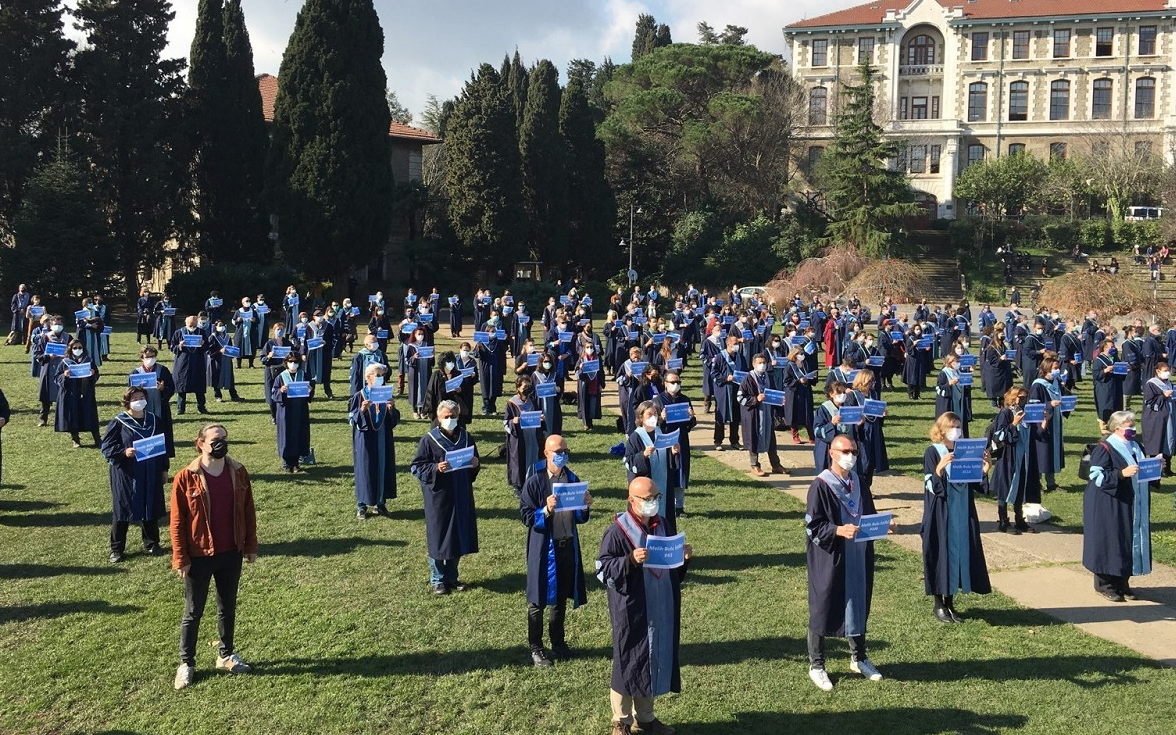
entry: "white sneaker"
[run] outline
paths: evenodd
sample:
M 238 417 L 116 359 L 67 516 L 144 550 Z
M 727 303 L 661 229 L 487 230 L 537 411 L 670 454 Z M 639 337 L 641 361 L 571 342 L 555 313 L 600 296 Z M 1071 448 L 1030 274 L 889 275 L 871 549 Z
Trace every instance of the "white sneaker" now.
M 852 660 L 850 665 L 851 671 L 858 673 L 871 681 L 881 681 L 884 677 L 868 658 L 860 660 Z
M 222 657 L 218 656 L 216 662 L 216 668 L 224 670 L 234 674 L 247 672 L 251 669 L 247 664 L 242 661 L 236 653 L 232 653 L 227 657 Z
M 809 673 L 810 678 L 817 687 L 823 691 L 832 691 L 833 685 L 825 668 L 810 668 Z
M 195 670 L 194 666 L 185 664 L 181 664 L 177 670 L 174 681 L 174 687 L 177 691 L 185 688 L 189 686 L 193 683 Z

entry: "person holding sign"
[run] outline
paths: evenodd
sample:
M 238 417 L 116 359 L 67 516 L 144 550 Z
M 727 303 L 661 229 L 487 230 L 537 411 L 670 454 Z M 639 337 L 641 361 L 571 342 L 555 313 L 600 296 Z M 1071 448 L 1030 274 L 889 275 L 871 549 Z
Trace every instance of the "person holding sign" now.
M 1143 400 L 1143 430 L 1142 443 L 1146 456 L 1163 456 L 1163 478 L 1172 476 L 1171 463 L 1172 457 L 1176 452 L 1176 405 L 1169 363 L 1161 361 L 1155 364 L 1155 374 L 1144 387 Z
M 962 440 L 962 422 L 959 416 L 950 411 L 939 415 L 930 431 L 931 444 L 925 452 L 923 462 L 925 491 L 922 530 L 925 593 L 934 597 L 933 615 L 944 623 L 959 623 L 963 620 L 954 607 L 954 596 L 959 593 L 989 594 L 991 587 L 984 555 L 975 503 L 974 489 L 976 484 L 983 484 L 989 468 L 985 453 L 985 440 Z M 979 480 L 969 480 L 955 476 L 965 460 L 980 464 L 981 475 Z
M 223 402 L 223 391 L 229 392 L 231 402 L 240 402 L 244 400 L 238 395 L 235 384 L 235 374 L 233 364 L 233 360 L 237 349 L 231 342 L 227 332 L 227 327 L 222 321 L 215 321 L 209 341 L 209 366 L 210 382 L 216 402 Z
M 1151 573 L 1150 495 L 1147 482 L 1140 477 L 1140 464 L 1145 455 L 1136 443 L 1135 415 L 1128 411 L 1116 411 L 1107 420 L 1108 436 L 1092 448 L 1089 480 L 1085 489 L 1083 507 L 1083 564 L 1094 576 L 1095 591 L 1112 602 L 1139 599 L 1130 585 L 1130 577 Z
M 262 356 L 261 361 L 265 369 L 264 378 L 264 389 L 266 401 L 270 409 L 272 421 L 276 422 L 277 404 L 273 397 L 273 387 L 285 369 L 286 361 L 289 354 L 293 353 L 297 354 L 299 349 L 298 339 L 288 336 L 284 324 L 276 321 L 271 328 L 271 337 L 262 348 Z
M 310 454 L 311 430 L 309 412 L 309 403 L 314 393 L 314 383 L 307 381 L 299 355 L 293 352 L 286 357 L 284 371 L 273 381 L 272 398 L 276 408 L 275 421 L 277 428 L 277 450 L 282 462 L 283 471 L 291 474 L 299 470 L 300 465 Z
M 113 518 L 110 533 L 110 563 L 123 562 L 129 523 L 133 522 L 142 524 L 142 540 L 146 554 L 160 556 L 166 553 L 160 546 L 159 519 L 167 514 L 163 488 L 169 465 L 166 443 L 160 421 L 148 411 L 148 393 L 142 388 L 132 387 L 124 391 L 121 402 L 124 410 L 107 425 L 101 444 L 102 453 L 108 462 L 113 506 Z M 151 437 L 160 437 L 153 442 Z
M 657 512 L 661 501 L 659 488 L 647 477 L 636 477 L 629 482 L 627 508 L 616 515 L 604 534 L 596 562 L 597 578 L 606 585 L 613 642 L 613 666 L 610 684 L 613 735 L 626 735 L 635 725 L 640 732 L 663 735 L 674 732 L 655 717 L 655 697 L 681 690 L 679 651 L 681 612 L 681 586 L 692 556 L 692 548 L 686 544 L 683 555 L 684 565 L 673 569 L 654 569 L 643 566 L 650 553 L 645 549 L 648 538 L 676 535 Z
M 169 294 L 164 293 L 159 301 L 155 304 L 153 312 L 154 318 L 154 335 L 157 341 L 157 348 L 161 350 L 165 342 L 169 344 L 174 332 L 175 314 L 176 310 L 170 300 Z
M 778 474 L 788 474 L 779 459 L 774 426 L 776 407 L 767 401 L 765 391 L 775 389 L 767 369 L 767 358 L 760 352 L 753 357 L 753 368 L 739 385 L 737 396 L 741 409 L 741 423 L 744 440 L 748 453 L 752 476 L 760 477 L 766 476 L 760 465 L 759 456 L 761 452 L 767 452 L 772 472 Z
M 479 342 L 475 333 L 475 350 L 478 361 L 478 376 L 480 381 L 482 401 L 482 412 L 485 417 L 497 412 L 496 401 L 502 394 L 504 377 L 506 370 L 506 345 L 504 340 L 499 340 L 497 334 L 498 314 L 492 314 L 489 321 L 482 331 L 486 336 L 485 342 Z
M 788 356 L 788 362 L 784 375 L 785 404 L 783 414 L 784 423 L 791 429 L 793 443 L 797 445 L 804 443 L 799 434 L 799 429 L 803 427 L 806 431 L 810 442 L 816 441 L 813 434 L 813 398 L 811 372 L 807 371 L 806 355 L 800 347 L 793 347 Z
M 1142 326 L 1129 325 L 1124 327 L 1124 339 L 1122 345 L 1122 361 L 1127 365 L 1127 370 L 1123 380 L 1124 408 L 1130 408 L 1132 397 L 1142 395 L 1142 380 L 1141 372 L 1143 364 L 1143 342 L 1141 334 Z
M 546 436 L 542 415 L 535 394 L 535 389 L 529 378 L 520 375 L 515 382 L 516 394 L 507 402 L 503 424 L 506 431 L 506 455 L 508 484 L 515 490 L 516 498 L 521 493 L 521 489 L 526 479 L 536 472 L 535 467 L 541 457 L 541 448 Z M 529 425 L 523 422 L 532 420 L 535 413 L 541 414 L 539 424 Z
M 981 352 L 981 375 L 986 395 L 992 403 L 992 408 L 1003 408 L 1002 400 L 1004 395 L 1013 385 L 1013 364 L 1007 355 L 1009 349 L 1005 341 L 1005 332 L 1003 324 L 998 323 L 993 326 L 991 339 Z
M 363 346 L 352 358 L 349 370 L 349 380 L 351 396 L 359 392 L 364 386 L 367 367 L 374 364 L 388 365 L 387 358 L 379 348 L 376 335 L 370 332 L 364 337 Z
M 1011 387 L 1003 397 L 1003 407 L 994 419 L 989 447 L 989 460 L 994 465 L 990 485 L 997 499 L 998 521 L 998 531 L 1019 535 L 1023 532 L 1037 533 L 1035 529 L 1025 522 L 1022 509 L 1031 491 L 1035 498 L 1040 499 L 1040 477 L 1036 468 L 1037 456 L 1032 448 L 1029 422 L 1025 420 L 1024 408 L 1027 403 L 1027 392 L 1021 387 Z M 1011 504 L 1014 510 L 1014 525 L 1010 527 L 1007 508 Z
M 366 520 L 368 509 L 374 507 L 376 515 L 388 516 L 386 501 L 397 496 L 395 452 L 393 431 L 400 421 L 400 415 L 391 396 L 392 388 L 386 385 L 387 366 L 373 362 L 365 371 L 365 387 L 350 398 L 348 416 L 352 431 L 357 519 Z
M 58 399 L 58 384 L 56 380 L 66 356 L 70 339 L 64 331 L 63 319 L 59 316 L 52 316 L 49 321 L 49 328 L 37 339 L 33 352 L 33 359 L 40 367 L 38 378 L 38 397 L 41 407 L 38 426 L 46 426 L 51 407 Z
M 554 434 L 547 437 L 544 447 L 545 469 L 532 475 L 524 485 L 520 499 L 520 516 L 527 529 L 527 602 L 528 642 L 533 665 L 546 669 L 553 664 L 543 647 L 543 610 L 550 606 L 549 631 L 552 655 L 562 660 L 569 660 L 573 654 L 566 642 L 564 621 L 567 601 L 571 599 L 574 610 L 586 603 L 586 588 L 577 526 L 589 522 L 592 499 L 585 484 L 568 467 L 568 447 L 562 436 Z M 563 507 L 574 495 L 578 500 L 570 510 Z
M 679 446 L 678 463 L 674 493 L 675 507 L 674 518 L 683 517 L 687 514 L 684 507 L 685 494 L 690 482 L 691 455 L 690 432 L 696 425 L 697 419 L 690 399 L 681 392 L 681 376 L 672 372 L 667 374 L 664 381 L 665 391 L 655 398 L 653 402 L 660 415 L 660 427 L 663 434 L 677 433 Z
M 972 417 L 971 396 L 971 389 L 960 382 L 962 373 L 959 367 L 959 357 L 953 353 L 949 353 L 943 360 L 943 366 L 937 379 L 935 407 L 935 418 L 947 413 L 954 413 L 960 420 L 964 438 L 969 436 L 969 430 L 968 425 Z
M 1031 424 L 1032 451 L 1036 454 L 1036 472 L 1046 478 L 1046 491 L 1057 490 L 1055 476 L 1065 467 L 1063 424 L 1069 413 L 1062 409 L 1062 397 L 1066 394 L 1061 373 L 1061 363 L 1056 353 L 1047 352 L 1042 359 L 1039 372 L 1029 387 L 1028 403 L 1045 405 L 1045 419 L 1040 423 Z
M 825 637 L 832 636 L 849 638 L 852 654 L 850 669 L 873 681 L 881 681 L 882 675 L 867 656 L 866 643 L 867 620 L 871 605 L 874 571 L 874 541 L 859 542 L 855 540 L 862 518 L 877 513 L 871 492 L 864 488 L 852 470 L 856 463 L 857 448 L 848 436 L 837 436 L 829 447 L 834 462 L 814 479 L 809 488 L 806 505 L 806 563 L 808 575 L 809 625 L 808 631 L 809 677 L 818 688 L 828 692 L 833 688 L 825 663 Z M 888 531 L 893 532 L 896 526 L 892 520 Z
M 408 382 L 408 393 L 409 403 L 413 411 L 413 418 L 420 419 L 424 417 L 424 407 L 430 376 L 432 372 L 434 361 L 433 353 L 435 348 L 426 344 L 426 330 L 418 327 L 412 334 L 412 340 L 404 347 L 404 357 L 407 368 Z
M 818 474 L 830 466 L 831 460 L 830 446 L 836 437 L 845 436 L 857 444 L 859 423 L 852 424 L 843 421 L 840 415 L 841 407 L 846 403 L 849 386 L 841 382 L 834 382 L 829 388 L 826 400 L 815 411 L 813 421 L 814 466 Z M 864 414 L 860 422 L 864 424 Z
M 864 488 L 872 491 L 872 481 L 876 473 L 888 471 L 890 468 L 884 432 L 884 424 L 886 416 L 886 403 L 879 400 L 880 393 L 874 371 L 862 368 L 855 377 L 851 389 L 847 391 L 845 405 L 863 407 L 863 423 L 858 427 L 856 441 L 859 450 L 858 461 L 855 470 Z
M 30 295 L 25 284 L 19 284 L 18 289 L 11 299 L 11 311 L 12 315 L 11 326 L 11 331 L 15 336 L 15 344 L 21 344 L 26 336 L 28 320 L 26 311 L 30 303 Z
M 448 299 L 449 307 L 449 322 L 451 334 L 451 338 L 458 339 L 462 338 L 463 320 L 463 314 L 462 303 L 459 295 L 455 293 Z
M 206 390 L 208 383 L 208 342 L 197 324 L 197 317 L 191 315 L 186 318 L 184 327 L 176 331 L 171 337 L 170 346 L 175 358 L 173 370 L 177 394 L 177 416 L 185 413 L 187 396 L 190 392 L 195 394 L 198 413 L 207 415 L 206 402 Z
M 1123 389 L 1124 375 L 1115 372 L 1117 350 L 1113 339 L 1106 339 L 1101 344 L 1101 348 L 1092 363 L 1092 377 L 1094 384 L 1094 399 L 1100 430 L 1105 434 L 1109 432 L 1106 423 L 1112 414 L 1123 410 L 1124 404 Z
M 175 457 L 173 421 L 171 411 L 170 401 L 175 392 L 175 384 L 170 371 L 157 361 L 158 351 L 149 344 L 140 350 L 140 366 L 131 372 L 128 378 L 129 387 L 140 387 L 144 389 L 148 403 L 146 411 L 155 417 L 166 440 L 167 457 Z
M 585 344 L 574 368 L 577 375 L 577 414 L 585 429 L 591 431 L 594 421 L 601 419 L 601 397 L 604 387 L 604 372 L 601 368 L 599 344 Z
M 665 434 L 659 429 L 660 411 L 654 401 L 643 401 L 636 410 L 637 427 L 627 439 L 625 446 L 625 465 L 630 483 L 636 477 L 650 477 L 659 491 L 658 515 L 665 519 L 668 536 L 676 533 L 676 518 L 673 512 L 674 508 L 667 501 L 672 498 L 676 500 L 680 446 L 678 438 L 672 434 Z
M 476 445 L 464 428 L 459 426 L 459 406 L 451 401 L 443 401 L 438 408 L 438 424 L 422 437 L 411 465 L 411 474 L 419 480 L 424 498 L 424 513 L 430 572 L 430 584 L 434 594 L 443 595 L 455 590 L 464 591 L 467 587 L 459 581 L 459 563 L 462 556 L 479 552 L 473 486 L 479 471 L 480 463 Z M 469 454 L 468 464 L 453 466 L 451 459 Z
M 550 352 L 544 352 L 540 357 L 540 362 L 536 369 L 530 376 L 535 392 L 535 396 L 541 411 L 543 412 L 545 429 L 550 434 L 561 434 L 563 429 L 562 404 L 561 396 L 562 392 L 561 386 L 557 380 L 556 364 Z
M 102 362 L 101 335 L 104 324 L 97 316 L 89 298 L 83 298 L 81 302 L 81 309 L 75 313 L 76 327 L 76 339 L 84 344 L 87 353 L 93 361 L 96 367 L 100 367 Z
M 236 364 L 238 370 L 242 365 L 242 360 L 247 360 L 250 368 L 254 368 L 255 355 L 257 348 L 254 329 L 258 318 L 258 314 L 251 304 L 250 297 L 241 298 L 241 307 L 233 312 L 230 320 L 234 327 L 233 344 L 239 351 Z
M 739 350 L 739 338 L 730 335 L 725 342 L 725 349 L 717 353 L 710 365 L 709 369 L 714 387 L 715 410 L 714 429 L 714 439 L 715 451 L 723 451 L 724 428 L 729 430 L 730 447 L 734 450 L 739 450 L 740 407 L 737 395 L 739 384 L 735 377 L 736 372 L 746 372 L 749 367 Z
M 81 342 L 74 340 L 69 343 L 67 357 L 61 361 L 55 380 L 58 390 L 55 420 L 55 432 L 70 432 L 74 448 L 80 448 L 80 431 L 91 432 L 96 447 L 100 445 L 99 424 L 95 392 L 95 387 L 99 374 Z
M 908 389 L 908 397 L 912 400 L 918 400 L 922 389 L 925 387 L 927 372 L 926 368 L 932 346 L 924 340 L 921 324 L 915 323 L 905 340 L 905 353 L 902 380 Z
M 472 411 L 463 394 L 465 379 L 457 365 L 457 359 L 452 351 L 447 351 L 440 354 L 436 361 L 436 369 L 430 377 L 422 409 L 422 417 L 432 421 L 436 420 L 438 406 L 445 400 L 452 400 L 460 405 L 460 425 L 467 426 L 472 420 Z

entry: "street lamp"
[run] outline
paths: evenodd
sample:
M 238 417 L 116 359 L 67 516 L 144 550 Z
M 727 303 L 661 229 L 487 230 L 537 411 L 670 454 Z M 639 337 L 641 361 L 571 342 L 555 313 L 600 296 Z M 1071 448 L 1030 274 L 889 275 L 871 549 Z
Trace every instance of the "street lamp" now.
M 630 205 L 630 227 L 629 250 L 629 271 L 633 271 L 633 253 L 634 231 L 635 213 L 643 213 L 643 210 L 632 203 Z M 630 281 L 632 284 L 632 280 L 630 277 Z M 622 239 L 622 245 L 624 242 Z

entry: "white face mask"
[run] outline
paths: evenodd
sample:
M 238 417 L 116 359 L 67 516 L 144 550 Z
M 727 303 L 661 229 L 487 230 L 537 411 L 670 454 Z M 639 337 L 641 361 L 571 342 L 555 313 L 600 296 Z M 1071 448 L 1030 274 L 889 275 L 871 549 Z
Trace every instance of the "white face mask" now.
M 439 424 L 442 429 L 446 431 L 453 431 L 457 426 L 458 422 L 458 418 L 444 418 L 439 420 Z
M 222 325 L 216 328 L 216 331 L 220 333 L 224 333 L 226 331 L 226 327 Z
M 467 350 L 462 350 L 461 349 L 460 354 L 463 360 L 469 358 L 470 352 Z
M 766 365 L 763 363 L 758 363 L 754 366 L 754 370 L 757 374 L 762 375 L 766 370 Z
M 1160 372 L 1158 377 L 1163 381 L 1168 381 L 1171 375 L 1169 371 Z
M 79 348 L 75 348 L 71 350 L 71 352 L 75 357 L 79 357 L 83 355 L 84 351 L 83 349 Z
M 62 333 L 63 329 L 63 325 L 58 324 L 52 325 L 51 330 L 54 334 L 58 334 Z
M 585 353 L 589 355 L 593 354 L 594 350 L 594 348 L 590 346 L 589 346 L 585 348 Z
M 132 411 L 139 412 L 144 411 L 147 406 L 147 400 L 136 400 L 129 403 L 129 407 Z
M 422 343 L 424 340 L 424 336 L 422 335 L 417 335 L 414 340 L 418 343 Z
M 143 358 L 142 363 L 145 368 L 149 369 L 153 368 L 156 363 L 156 358 L 152 357 L 146 357 L 148 358 Z
M 666 391 L 672 395 L 676 395 L 680 390 L 680 383 L 666 383 Z
M 838 460 L 838 465 L 845 470 L 850 470 L 856 465 L 856 456 L 845 454 L 840 454 Z
M 644 427 L 648 430 L 652 430 L 656 428 L 658 424 L 658 420 L 657 416 L 651 416 L 643 420 Z
M 444 363 L 444 368 L 446 371 L 450 371 L 454 369 L 455 365 L 455 363 L 451 361 L 446 361 L 448 362 Z
M 836 405 L 842 405 L 845 400 L 845 394 L 839 394 L 834 396 L 833 395 L 833 400 Z
M 373 377 L 373 386 L 376 387 L 383 386 L 385 381 L 384 375 L 378 375 Z
M 655 500 L 641 501 L 636 511 L 643 517 L 650 518 L 657 516 L 659 508 L 659 503 Z
M 298 371 L 298 363 L 288 363 L 287 370 L 292 374 Z
M 945 438 L 949 441 L 954 443 L 960 439 L 962 435 L 962 428 L 954 427 L 947 430 L 945 434 Z

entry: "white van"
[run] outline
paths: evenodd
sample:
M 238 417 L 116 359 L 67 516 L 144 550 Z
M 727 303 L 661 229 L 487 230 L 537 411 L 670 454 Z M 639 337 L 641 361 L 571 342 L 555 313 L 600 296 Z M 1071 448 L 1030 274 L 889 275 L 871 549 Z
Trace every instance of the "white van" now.
M 1160 219 L 1162 216 L 1163 208 L 1158 207 L 1136 206 L 1127 207 L 1127 210 L 1124 219 L 1129 222 L 1137 222 Z

